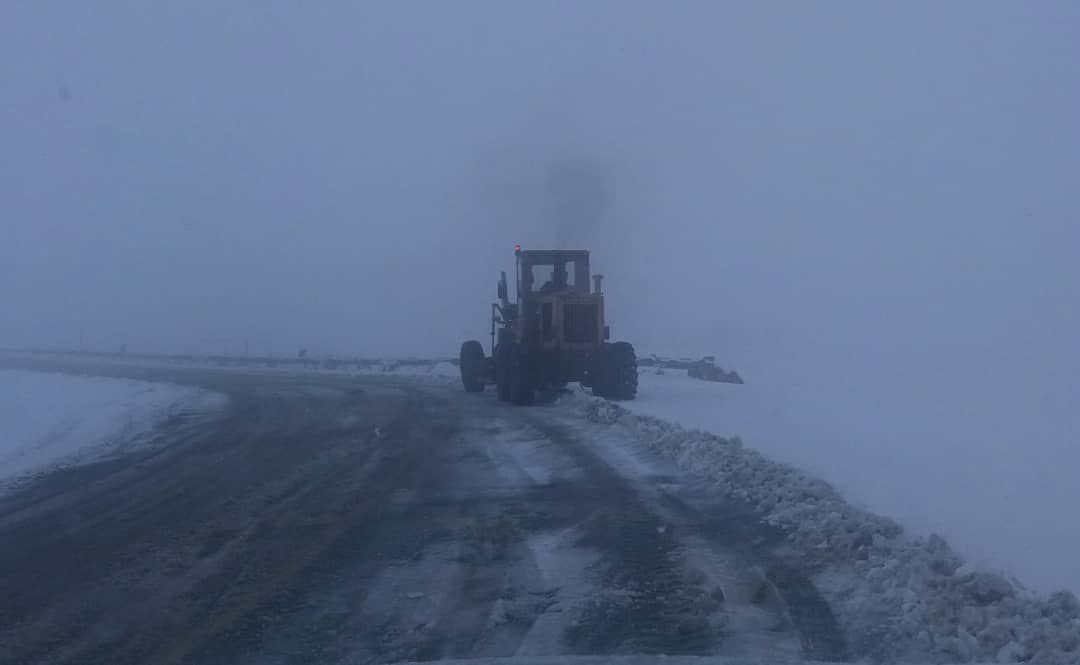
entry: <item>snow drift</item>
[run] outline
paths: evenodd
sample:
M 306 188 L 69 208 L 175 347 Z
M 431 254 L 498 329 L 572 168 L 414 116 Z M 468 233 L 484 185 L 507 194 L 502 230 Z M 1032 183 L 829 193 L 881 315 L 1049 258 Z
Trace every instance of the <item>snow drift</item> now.
M 59 467 L 88 463 L 144 443 L 154 429 L 171 416 L 204 412 L 223 407 L 225 396 L 195 388 L 125 379 L 81 376 L 5 369 L 0 371 L 0 491 L 9 490 L 28 478 Z

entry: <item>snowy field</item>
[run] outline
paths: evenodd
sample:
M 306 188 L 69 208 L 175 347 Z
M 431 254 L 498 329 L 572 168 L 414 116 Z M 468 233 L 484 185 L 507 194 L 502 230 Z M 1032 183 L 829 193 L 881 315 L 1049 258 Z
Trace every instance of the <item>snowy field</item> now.
M 213 410 L 224 405 L 224 396 L 195 388 L 133 380 L 69 375 L 0 369 L 0 492 L 10 489 L 26 478 L 59 467 L 91 462 L 143 442 L 156 427 L 172 415 Z
M 1066 588 L 1080 593 L 1080 533 L 1074 507 L 1080 506 L 1080 488 L 1076 467 L 1066 461 L 1076 454 L 1044 445 L 1019 445 L 1025 432 L 1006 429 L 991 420 L 953 411 L 945 404 L 928 404 L 915 387 L 908 396 L 911 417 L 884 422 L 877 416 L 888 411 L 872 394 L 850 395 L 837 404 L 835 387 L 792 388 L 751 381 L 744 385 L 711 383 L 688 378 L 683 371 L 641 369 L 638 400 L 621 404 L 630 410 L 725 436 L 739 436 L 746 445 L 773 459 L 803 468 L 831 483 L 853 503 L 896 519 L 914 534 L 940 533 L 966 559 L 982 567 L 1001 569 L 1019 578 L 1027 587 L 1045 592 Z M 1080 444 L 1080 414 L 1069 428 L 1038 421 L 1028 436 L 1045 442 L 1050 434 L 1064 446 L 1071 432 L 1073 446 Z

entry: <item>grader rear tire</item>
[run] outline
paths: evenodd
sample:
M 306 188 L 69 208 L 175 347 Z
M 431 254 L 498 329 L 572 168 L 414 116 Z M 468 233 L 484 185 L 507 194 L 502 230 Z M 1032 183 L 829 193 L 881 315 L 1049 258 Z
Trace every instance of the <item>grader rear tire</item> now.
M 615 400 L 633 400 L 636 396 L 638 385 L 637 363 L 636 354 L 632 345 L 626 342 L 616 342 L 607 347 L 599 360 L 597 375 L 594 380 L 593 394 L 605 398 Z
M 463 343 L 460 351 L 459 362 L 462 381 L 465 391 L 471 393 L 483 392 L 485 385 L 483 376 L 485 361 L 485 357 L 482 345 L 477 341 L 471 340 Z

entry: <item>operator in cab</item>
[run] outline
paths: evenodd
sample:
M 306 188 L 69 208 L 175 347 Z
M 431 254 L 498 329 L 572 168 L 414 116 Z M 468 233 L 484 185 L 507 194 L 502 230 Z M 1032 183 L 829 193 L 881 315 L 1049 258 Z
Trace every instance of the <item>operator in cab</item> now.
M 542 293 L 549 293 L 567 289 L 567 273 L 564 266 L 558 265 L 552 271 L 549 280 L 542 285 L 539 291 Z

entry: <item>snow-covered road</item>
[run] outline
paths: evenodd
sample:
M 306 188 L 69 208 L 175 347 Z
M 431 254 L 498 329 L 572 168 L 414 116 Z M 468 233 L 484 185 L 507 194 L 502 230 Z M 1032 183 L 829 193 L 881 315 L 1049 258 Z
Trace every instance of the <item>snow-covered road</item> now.
M 182 655 L 268 663 L 283 653 L 310 662 L 383 662 L 420 658 L 656 652 L 790 659 L 864 659 L 874 662 L 1075 662 L 1080 646 L 1080 605 L 1072 594 L 1034 594 L 959 557 L 943 539 L 914 537 L 890 519 L 856 506 L 819 478 L 771 459 L 737 439 L 686 429 L 571 390 L 528 410 L 497 403 L 492 394 L 465 395 L 448 367 L 295 373 L 128 365 L 100 371 L 198 385 L 229 395 L 231 405 L 222 418 L 175 437 L 167 458 L 143 457 L 90 473 L 91 487 L 54 474 L 0 504 L 0 580 L 18 590 L 16 614 L 37 618 L 0 624 L 0 642 L 19 645 L 12 655 L 42 654 L 56 629 L 71 631 L 70 647 L 58 661 L 74 662 L 124 631 L 137 631 L 146 639 L 120 642 L 127 662 L 145 662 L 147 643 L 168 643 Z M 624 405 L 677 420 L 699 417 L 711 390 L 741 389 L 646 373 L 640 401 Z M 107 632 L 80 608 L 87 597 L 106 598 L 79 586 L 135 591 L 112 592 Z M 92 519 L 67 528 L 62 549 L 48 539 L 73 504 Z M 146 603 L 171 607 L 168 624 L 146 624 Z M 84 564 L 68 571 L 61 566 L 66 547 L 84 552 Z M 102 576 L 94 561 L 139 562 Z M 23 584 L 59 567 L 65 574 L 49 585 Z M 51 496 L 47 510 L 37 508 L 40 496 Z
M 132 455 L 79 475 L 52 473 L 0 502 L 0 587 L 11 591 L 0 617 L 0 662 L 89 662 L 106 653 L 112 663 L 177 662 L 246 662 L 379 663 L 452 657 L 626 653 L 678 653 L 842 660 L 846 649 L 835 619 L 801 566 L 777 565 L 784 537 L 736 501 L 685 486 L 672 463 L 631 467 L 590 443 L 610 428 L 587 421 L 581 403 L 522 410 L 436 383 L 391 376 L 293 375 L 123 367 L 116 374 L 198 384 L 230 396 L 224 415 L 178 434 L 158 455 Z

